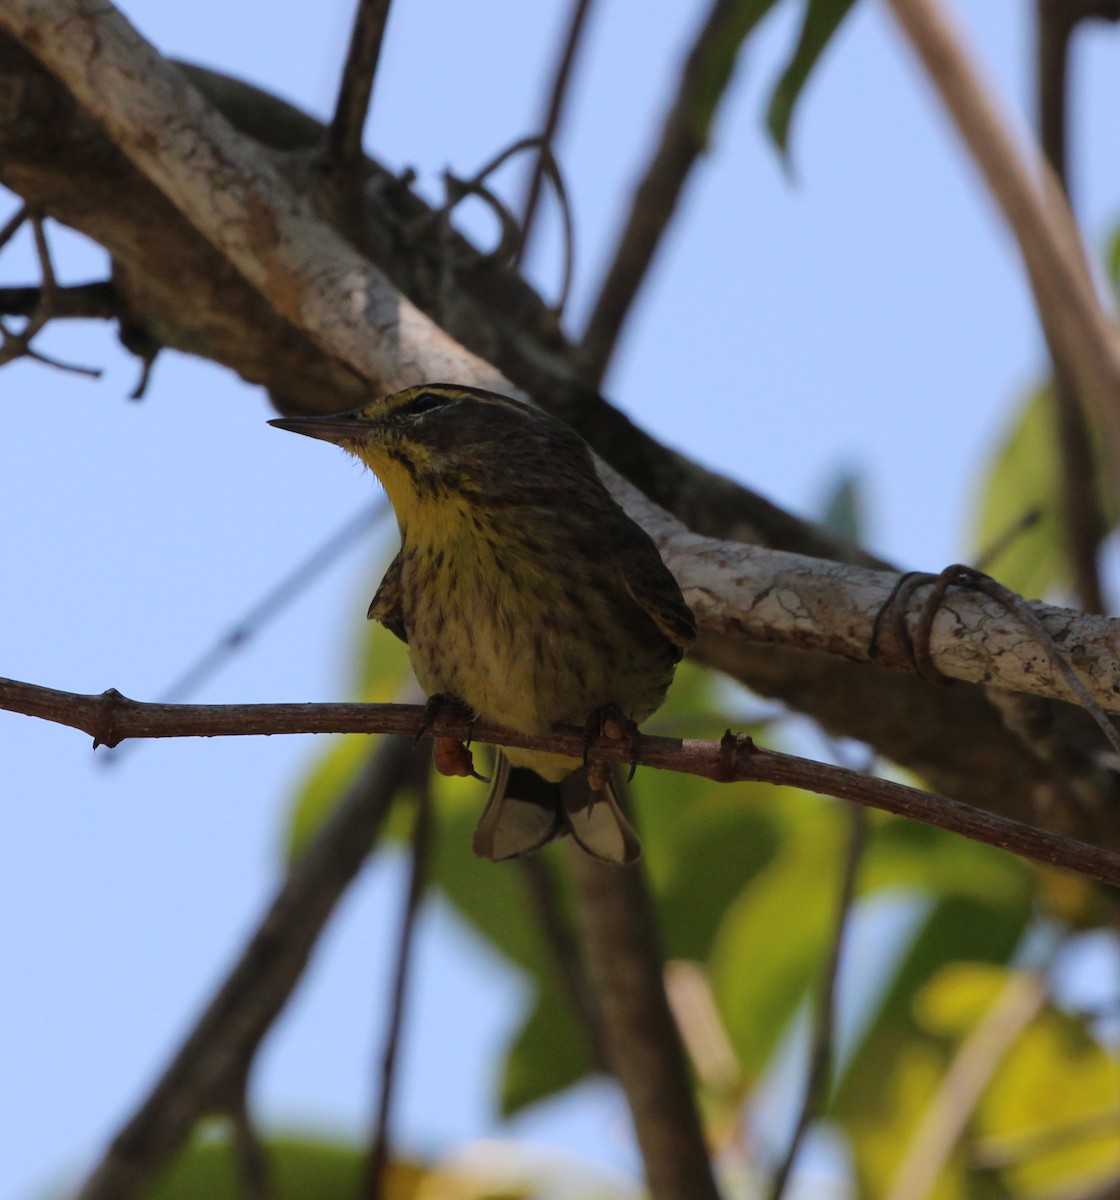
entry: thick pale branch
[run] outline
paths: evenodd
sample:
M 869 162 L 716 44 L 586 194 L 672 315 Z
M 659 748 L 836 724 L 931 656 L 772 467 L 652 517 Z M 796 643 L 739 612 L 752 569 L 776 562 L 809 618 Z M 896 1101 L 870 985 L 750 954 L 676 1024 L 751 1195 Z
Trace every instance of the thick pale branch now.
M 161 344 L 222 363 L 251 383 L 264 385 L 283 411 L 337 411 L 363 402 L 369 385 L 313 344 L 298 326 L 280 317 L 139 171 L 133 168 L 61 85 L 11 39 L 0 36 L 0 75 L 9 90 L 0 89 L 0 179 L 30 203 L 102 244 L 112 255 L 114 287 L 132 322 Z M 659 444 L 578 377 L 569 363 L 573 349 L 556 327 L 555 315 L 521 276 L 487 259 L 454 232 L 438 226 L 431 207 L 382 166 L 366 158 L 367 186 L 360 218 L 361 249 L 457 340 L 492 362 L 544 407 L 573 425 L 621 472 L 690 527 L 709 536 L 732 537 L 826 558 L 877 564 L 872 556 Z M 329 221 L 336 198 L 321 169 L 328 129 L 315 119 L 263 90 L 201 67 L 178 63 L 171 66 L 182 73 L 280 170 L 311 196 Z M 447 236 L 455 264 L 453 289 L 446 287 Z M 355 235 L 348 204 L 334 222 Z
M 510 391 L 498 372 L 460 346 L 396 291 L 383 274 L 331 229 L 308 200 L 289 185 L 255 143 L 239 134 L 112 6 L 92 0 L 14 0 L 0 8 L 0 25 L 59 78 L 139 169 L 280 313 L 308 333 L 327 352 L 374 386 L 390 388 L 448 377 Z
M 894 574 L 710 540 L 668 529 L 658 541 L 695 612 L 704 636 L 737 633 L 750 641 L 833 655 L 868 663 L 875 623 L 899 578 Z M 1072 699 L 1044 643 L 1015 616 L 983 594 L 966 589 L 950 592 L 934 620 L 930 646 L 935 665 L 950 678 L 993 685 L 1002 689 L 1056 699 Z M 1072 664 L 1096 701 L 1108 712 L 1120 713 L 1120 621 L 1036 602 L 1031 605 L 1059 652 Z M 914 665 L 906 649 L 881 637 L 875 661 L 882 666 L 912 671 Z M 908 615 L 911 634 L 916 634 L 922 592 L 918 594 Z
M 632 763 L 701 776 L 721 783 L 761 782 L 790 786 L 888 811 L 1120 886 L 1120 854 L 1055 834 L 898 783 L 756 746 L 750 738 L 728 734 L 719 743 L 643 735 L 619 741 L 599 739 L 591 750 L 593 760 L 619 764 Z M 302 733 L 416 733 L 425 709 L 415 705 L 308 704 L 190 705 L 149 704 L 132 700 L 112 689 L 99 695 L 81 695 L 0 678 L 0 708 L 85 730 L 99 744 L 114 745 L 127 738 L 266 735 Z M 579 758 L 586 752 L 583 730 L 559 727 L 544 735 L 527 735 L 482 721 L 472 723 L 442 715 L 431 725 L 431 735 L 549 751 Z

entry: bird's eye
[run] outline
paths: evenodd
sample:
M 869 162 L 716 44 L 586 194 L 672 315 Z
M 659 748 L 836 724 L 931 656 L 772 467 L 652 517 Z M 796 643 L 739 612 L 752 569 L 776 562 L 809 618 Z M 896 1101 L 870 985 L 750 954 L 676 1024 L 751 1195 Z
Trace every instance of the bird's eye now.
M 428 412 L 445 405 L 451 397 L 432 391 L 425 391 L 413 398 L 398 410 L 398 415 L 402 417 L 412 417 Z

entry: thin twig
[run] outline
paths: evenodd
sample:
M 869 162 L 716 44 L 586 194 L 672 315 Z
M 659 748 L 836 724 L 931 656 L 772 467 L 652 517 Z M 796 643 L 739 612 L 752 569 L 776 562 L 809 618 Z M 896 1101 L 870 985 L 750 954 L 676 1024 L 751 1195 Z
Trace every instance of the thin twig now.
M 591 762 L 631 763 L 692 774 L 724 783 L 752 781 L 782 784 L 878 808 L 1008 850 L 1013 853 L 1120 886 L 1120 854 L 905 785 L 756 746 L 750 738 L 728 732 L 719 743 L 641 735 L 629 740 L 598 739 L 591 751 Z M 426 710 L 421 705 L 355 704 L 160 705 L 132 701 L 113 689 L 99 695 L 81 695 L 0 678 L 0 710 L 19 712 L 85 731 L 99 744 L 112 745 L 128 737 L 243 736 L 289 733 L 388 733 L 414 735 Z M 543 750 L 579 760 L 586 753 L 584 730 L 561 726 L 544 735 L 527 735 L 482 721 L 470 723 L 449 712 L 439 714 L 427 732 L 432 736 Z
M 520 241 L 512 264 L 517 267 L 524 261 L 532 235 L 546 169 L 546 151 L 554 152 L 554 145 L 567 96 L 573 68 L 587 24 L 592 0 L 575 0 L 563 46 L 555 70 L 540 136 L 541 147 L 532 170 L 522 211 Z
M 542 145 L 538 158 L 538 167 L 552 184 L 561 217 L 562 245 L 562 262 L 561 285 L 552 309 L 558 315 L 564 313 L 573 283 L 575 260 L 575 225 L 570 201 L 559 162 L 551 146 Z M 519 248 L 519 253 L 525 241 L 523 236 Z
M 44 232 L 41 215 L 33 209 L 28 208 L 16 214 L 4 232 L 13 231 L 25 220 L 30 223 L 42 281 L 39 290 L 38 301 L 34 309 L 28 314 L 26 324 L 19 334 L 13 334 L 1 325 L 0 366 L 18 358 L 35 356 L 35 352 L 31 350 L 31 342 L 48 322 L 54 309 L 57 282 Z
M 518 153 L 536 150 L 538 167 L 552 184 L 561 213 L 563 240 L 561 284 L 558 297 L 552 308 L 555 313 L 563 313 L 571 289 L 574 272 L 574 222 L 568 194 L 558 162 L 551 147 L 539 135 L 520 139 L 504 149 L 469 178 L 459 178 L 449 171 L 443 172 L 448 199 L 441 208 L 428 216 L 425 221 L 440 220 L 449 230 L 448 219 L 452 210 L 466 196 L 475 195 L 491 208 L 499 222 L 501 237 L 495 249 L 484 255 L 473 253 L 463 260 L 473 265 L 488 261 L 496 263 L 515 260 L 523 243 L 523 231 L 510 209 L 485 183 L 486 179 Z M 456 263 L 454 258 L 449 258 L 449 266 L 454 267 Z
M 380 496 L 338 528 L 271 588 L 208 649 L 201 654 L 162 694 L 161 701 L 168 703 L 178 702 L 198 690 L 221 666 L 231 654 L 241 649 L 287 608 L 340 557 L 358 543 L 358 539 L 383 517 L 387 509 L 385 498 Z
M 31 342 L 55 315 L 58 304 L 59 287 L 44 229 L 42 215 L 29 207 L 16 213 L 0 233 L 0 247 L 25 220 L 30 222 L 42 280 L 35 307 L 29 312 L 23 329 L 15 335 L 0 321 L 0 367 L 21 358 L 28 358 L 55 369 L 98 379 L 102 372 L 98 369 L 68 363 L 43 354 L 32 347 Z
M 67 362 L 41 352 L 23 343 L 25 331 L 14 335 L 0 323 L 0 340 L 4 343 L 0 348 L 0 366 L 21 358 L 26 358 L 51 368 L 67 373 L 93 379 L 100 379 L 103 373 L 102 369 Z
M 92 281 L 87 283 L 56 287 L 52 319 L 112 319 L 120 316 L 120 304 L 114 285 L 109 281 Z M 19 287 L 0 288 L 0 316 L 29 317 L 38 310 L 42 297 L 41 287 L 25 286 Z
M 836 987 L 848 932 L 858 873 L 866 840 L 867 826 L 867 811 L 858 805 L 849 805 L 846 810 L 849 832 L 841 875 L 835 927 L 819 991 L 814 1022 L 814 1032 L 804 1096 L 793 1133 L 785 1155 L 774 1176 L 769 1194 L 770 1200 L 782 1200 L 805 1137 L 813 1121 L 822 1112 L 827 1101 L 833 1073 L 833 1043 L 835 1032 Z
M 53 311 L 55 298 L 58 288 L 57 276 L 54 270 L 52 258 L 45 234 L 42 215 L 33 212 L 30 217 L 35 248 L 42 275 L 42 288 L 43 294 L 41 304 L 46 310 L 48 320 Z
M 381 1066 L 379 1095 L 366 1172 L 364 1194 L 368 1200 L 382 1200 L 386 1195 L 385 1174 L 389 1159 L 389 1133 L 405 1009 L 405 1004 L 415 942 L 416 922 L 425 888 L 427 871 L 431 856 L 432 821 L 430 791 L 426 784 L 418 791 L 411 851 L 411 867 L 405 905 L 402 916 L 392 990 L 389 1020 Z
M 1098 559 L 1107 524 L 1098 493 L 1099 469 L 1091 432 L 1073 373 L 1066 367 L 1057 348 L 1051 345 L 1053 389 L 1060 461 L 1062 517 L 1075 590 L 1081 609 L 1090 612 L 1106 612 Z M 1068 173 L 1067 152 L 1068 70 L 1071 36 L 1083 15 L 1065 0 L 1037 0 L 1037 119 L 1041 148 L 1073 209 Z
M 389 738 L 377 747 L 361 776 L 293 866 L 243 952 L 154 1088 L 116 1137 L 79 1192 L 76 1200 L 126 1200 L 143 1190 L 189 1134 L 197 1118 L 210 1109 L 234 1103 L 258 1047 L 299 982 L 315 944 L 335 906 L 360 869 L 376 839 L 397 789 L 416 760 L 408 741 Z
M 30 214 L 29 206 L 22 204 L 0 228 L 0 250 L 6 245 L 27 220 Z
M 358 0 L 346 61 L 342 74 L 333 117 L 328 131 L 327 148 L 332 163 L 342 174 L 351 175 L 362 157 L 362 138 L 391 0 Z
M 707 104 L 713 107 L 730 78 L 736 50 L 732 46 L 743 27 L 742 0 L 715 0 L 686 60 L 672 105 L 663 124 L 658 144 L 632 199 L 629 217 L 617 243 L 577 353 L 583 373 L 590 382 L 598 384 L 605 375 L 637 293 L 645 279 L 661 240 L 676 212 L 687 178 L 706 145 L 708 125 L 701 115 Z

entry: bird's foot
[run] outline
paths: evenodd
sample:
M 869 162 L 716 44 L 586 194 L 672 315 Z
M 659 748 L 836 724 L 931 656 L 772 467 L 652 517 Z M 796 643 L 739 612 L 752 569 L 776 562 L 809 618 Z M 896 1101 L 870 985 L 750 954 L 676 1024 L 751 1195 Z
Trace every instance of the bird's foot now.
M 441 716 L 463 719 L 467 722 L 468 730 L 465 744 L 469 747 L 476 715 L 469 705 L 459 698 L 441 693 L 435 693 L 427 699 L 413 743 L 414 747 L 426 735 Z
M 489 778 L 475 771 L 470 744 L 475 714 L 471 708 L 458 698 L 437 693 L 428 698 L 414 741 L 414 747 L 426 735 L 441 716 L 458 717 L 467 721 L 468 731 L 466 741 L 455 738 L 437 736 L 433 740 L 433 765 L 441 775 L 457 777 L 470 777 L 489 783 Z
M 630 750 L 630 771 L 626 782 L 632 781 L 637 765 L 637 747 L 638 729 L 636 723 L 629 718 L 615 705 L 611 704 L 594 710 L 588 717 L 584 725 L 583 762 L 586 769 L 589 787 L 595 792 L 604 788 L 609 782 L 609 765 L 605 763 L 594 763 L 589 761 L 589 751 L 597 738 L 604 737 L 612 741 L 628 740 Z

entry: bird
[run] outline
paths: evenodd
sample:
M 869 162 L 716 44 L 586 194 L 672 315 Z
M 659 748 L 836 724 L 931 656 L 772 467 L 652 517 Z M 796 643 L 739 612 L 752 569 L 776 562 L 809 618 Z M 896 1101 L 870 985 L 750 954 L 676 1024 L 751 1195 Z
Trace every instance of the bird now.
M 367 612 L 406 644 L 413 672 L 432 705 L 451 704 L 472 720 L 484 719 L 526 734 L 541 734 L 557 723 L 581 725 L 590 741 L 600 732 L 627 737 L 662 704 L 678 663 L 696 638 L 695 618 L 651 537 L 616 502 L 599 477 L 589 445 L 569 425 L 527 403 L 465 384 L 429 383 L 405 389 L 340 414 L 278 417 L 270 425 L 339 445 L 373 471 L 386 491 L 397 520 L 401 543 Z M 497 861 L 529 854 L 559 836 L 571 835 L 582 849 L 607 863 L 630 864 L 640 856 L 640 840 L 620 804 L 608 771 L 590 771 L 580 786 L 585 760 L 543 751 L 498 747 L 490 792 L 471 844 L 478 855 Z

